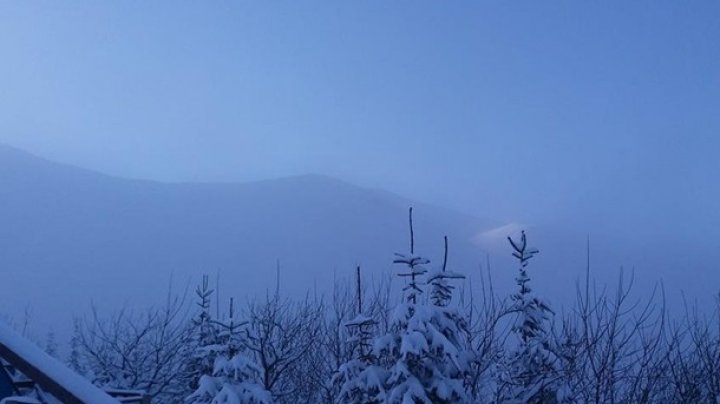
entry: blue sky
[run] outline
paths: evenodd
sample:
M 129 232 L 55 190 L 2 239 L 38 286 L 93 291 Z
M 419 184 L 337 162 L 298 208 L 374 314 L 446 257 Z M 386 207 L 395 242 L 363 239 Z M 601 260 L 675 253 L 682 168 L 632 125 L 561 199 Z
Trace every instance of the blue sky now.
M 307 173 L 321 173 L 497 219 L 548 223 L 560 221 L 585 229 L 621 230 L 656 235 L 720 234 L 711 223 L 718 222 L 720 120 L 720 3 L 712 1 L 520 2 L 365 1 L 361 2 L 17 2 L 0 3 L 0 141 L 52 159 L 122 176 L 174 181 L 243 181 Z

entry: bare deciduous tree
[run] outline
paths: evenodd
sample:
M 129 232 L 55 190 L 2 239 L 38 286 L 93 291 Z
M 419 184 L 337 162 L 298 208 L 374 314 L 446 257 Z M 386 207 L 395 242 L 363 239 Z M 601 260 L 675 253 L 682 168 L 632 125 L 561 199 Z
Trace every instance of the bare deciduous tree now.
M 182 402 L 186 394 L 189 383 L 183 377 L 183 364 L 191 346 L 189 328 L 185 316 L 185 307 L 183 298 L 169 298 L 165 307 L 138 313 L 123 309 L 108 317 L 102 317 L 93 305 L 91 316 L 75 319 L 75 334 L 72 341 L 71 366 L 88 377 L 95 383 L 103 387 L 120 389 L 141 390 L 161 402 Z

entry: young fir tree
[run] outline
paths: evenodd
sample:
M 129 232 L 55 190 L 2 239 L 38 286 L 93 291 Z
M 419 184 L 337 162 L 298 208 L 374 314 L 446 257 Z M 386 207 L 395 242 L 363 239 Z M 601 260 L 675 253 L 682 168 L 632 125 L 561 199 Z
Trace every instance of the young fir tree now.
M 448 272 L 432 277 L 433 305 L 420 298 L 424 292 L 418 279 L 428 271 L 423 267 L 430 261 L 415 254 L 412 219 L 412 209 L 410 209 L 410 255 L 398 254 L 395 263 L 403 265 L 408 269 L 398 275 L 410 279 L 404 289 L 406 300 L 397 307 L 391 321 L 390 333 L 375 340 L 374 351 L 381 359 L 387 370 L 387 378 L 385 382 L 387 391 L 387 403 L 460 403 L 471 401 L 464 384 L 464 378 L 468 368 L 469 355 L 464 348 L 461 335 L 465 330 L 461 317 L 452 312 L 447 306 L 452 297 L 452 290 L 447 281 L 457 276 Z
M 218 332 L 217 327 L 213 322 L 210 310 L 211 306 L 211 301 L 214 290 L 209 287 L 209 279 L 207 275 L 203 275 L 202 282 L 195 290 L 199 312 L 191 321 L 191 335 L 190 342 L 192 349 L 185 367 L 185 373 L 190 385 L 190 391 L 195 391 L 199 386 L 199 382 L 202 376 L 212 374 L 216 355 L 216 347 L 218 343 Z
M 434 317 L 433 322 L 447 342 L 444 347 L 443 352 L 437 352 L 438 355 L 445 354 L 448 360 L 444 362 L 443 374 L 446 380 L 443 382 L 455 388 L 451 401 L 469 401 L 470 397 L 465 385 L 462 384 L 469 371 L 470 363 L 474 357 L 471 347 L 468 323 L 465 317 L 454 307 L 450 305 L 453 297 L 452 291 L 456 288 L 449 281 L 454 280 L 460 280 L 466 278 L 462 274 L 447 270 L 448 250 L 448 239 L 444 236 L 444 255 L 443 264 L 440 271 L 433 272 L 428 275 L 428 282 L 431 286 L 430 298 L 433 304 Z
M 440 307 L 447 307 L 452 298 L 452 290 L 456 288 L 450 284 L 448 280 L 457 279 L 465 279 L 464 275 L 450 271 L 447 271 L 448 247 L 448 241 L 447 236 L 444 239 L 444 258 L 442 267 L 440 271 L 433 272 L 428 275 L 428 282 L 431 286 L 431 291 L 430 298 L 434 305 Z
M 73 335 L 70 340 L 70 353 L 68 359 L 68 364 L 70 368 L 79 374 L 83 375 L 87 375 L 88 373 L 87 369 L 82 360 L 81 348 L 78 334 L 79 324 L 76 319 L 73 326 Z
M 529 260 L 535 256 L 539 251 L 535 248 L 528 247 L 524 230 L 519 241 L 507 237 L 513 249 L 513 255 L 519 262 L 519 273 L 515 281 L 519 287 L 518 292 L 512 296 L 513 304 L 513 312 L 517 313 L 517 319 L 513 330 L 519 338 L 517 349 L 509 357 L 509 390 L 504 394 L 506 401 L 528 403 L 552 403 L 557 402 L 557 386 L 554 369 L 556 358 L 551 348 L 549 330 L 549 322 L 553 312 L 547 304 L 533 295 L 529 283 L 530 279 L 527 273 L 527 267 Z
M 372 352 L 372 345 L 373 329 L 376 323 L 373 319 L 364 315 L 362 304 L 362 293 L 360 271 L 360 267 L 357 267 L 357 314 L 355 318 L 345 324 L 350 336 L 347 342 L 352 348 L 351 359 L 340 366 L 333 378 L 333 383 L 340 386 L 336 403 L 353 403 L 357 404 L 370 403 L 383 403 L 386 399 L 384 383 L 386 376 L 385 371 L 377 365 L 377 359 Z
M 44 349 L 47 354 L 57 359 L 58 357 L 58 345 L 55 332 L 51 329 L 47 334 Z
M 200 376 L 195 392 L 188 397 L 187 402 L 194 404 L 226 404 L 244 403 L 251 404 L 272 403 L 272 397 L 261 385 L 260 380 L 262 371 L 246 351 L 243 330 L 248 322 L 238 322 L 235 318 L 233 299 L 231 299 L 229 317 L 227 323 L 206 317 L 207 332 L 215 339 L 215 343 L 201 346 L 199 350 L 199 356 L 204 355 L 204 360 L 199 362 L 203 366 L 212 360 L 213 365 L 211 371 Z

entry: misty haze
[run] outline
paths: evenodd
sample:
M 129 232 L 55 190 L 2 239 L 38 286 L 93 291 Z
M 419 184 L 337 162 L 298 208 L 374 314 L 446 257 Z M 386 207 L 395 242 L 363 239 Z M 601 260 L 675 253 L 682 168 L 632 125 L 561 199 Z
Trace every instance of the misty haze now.
M 508 3 L 386 2 L 340 3 L 255 2 L 171 3 L 6 1 L 0 7 L 0 403 L 720 403 L 720 163 L 720 4 L 713 2 Z

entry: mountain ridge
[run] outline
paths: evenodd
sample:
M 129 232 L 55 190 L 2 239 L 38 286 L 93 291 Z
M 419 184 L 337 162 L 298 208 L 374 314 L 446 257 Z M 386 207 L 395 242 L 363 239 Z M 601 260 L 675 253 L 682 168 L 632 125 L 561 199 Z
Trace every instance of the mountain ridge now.
M 394 274 L 393 252 L 408 252 L 407 208 L 415 207 L 415 250 L 437 264 L 442 261 L 444 235 L 450 239 L 450 269 L 466 274 L 477 290 L 479 271 L 491 270 L 497 292 L 504 297 L 513 289 L 516 266 L 508 252 L 506 236 L 526 228 L 531 243 L 542 251 L 532 262 L 533 287 L 550 300 L 566 302 L 574 297 L 573 287 L 584 275 L 587 262 L 588 235 L 567 222 L 541 226 L 500 223 L 417 202 L 386 191 L 361 187 L 318 174 L 242 183 L 167 183 L 116 177 L 38 157 L 10 147 L 0 147 L 0 315 L 21 316 L 30 305 L 35 323 L 60 331 L 69 327 L 72 315 L 88 313 L 90 301 L 110 311 L 126 305 L 137 308 L 163 303 L 170 278 L 183 289 L 199 280 L 202 274 L 220 274 L 223 281 L 223 295 L 249 299 L 275 287 L 276 264 L 280 262 L 282 293 L 296 297 L 312 290 L 330 292 L 334 279 L 352 275 L 355 265 L 361 265 L 368 282 Z M 712 283 L 703 280 L 716 278 L 717 253 L 692 240 L 642 239 L 639 243 L 615 234 L 595 234 L 592 239 L 592 276 L 601 284 L 615 285 L 621 267 L 633 268 L 640 297 L 649 293 L 660 280 L 707 300 L 717 292 Z M 691 268 L 695 277 L 687 277 L 677 269 Z M 656 252 L 678 251 L 670 255 Z
M 286 291 L 293 295 L 309 290 L 318 282 L 324 290 L 330 287 L 331 273 L 363 264 L 369 276 L 391 273 L 392 253 L 405 251 L 408 245 L 407 208 L 412 205 L 416 210 L 416 244 L 434 258 L 441 256 L 443 235 L 451 236 L 452 259 L 481 261 L 482 253 L 471 241 L 474 235 L 491 227 L 491 222 L 451 210 L 415 202 L 387 191 L 361 187 L 328 176 L 312 174 L 243 183 L 173 183 L 121 178 L 66 164 L 53 162 L 9 146 L 0 146 L 0 269 L 11 282 L 0 282 L 0 305 L 7 311 L 19 313 L 26 303 L 36 305 L 42 319 L 82 312 L 91 300 L 116 308 L 128 302 L 138 306 L 157 303 L 159 290 L 164 289 L 171 275 L 182 283 L 194 282 L 204 273 L 215 273 L 220 269 L 224 278 L 238 296 L 249 295 L 274 284 L 275 264 L 280 260 Z

